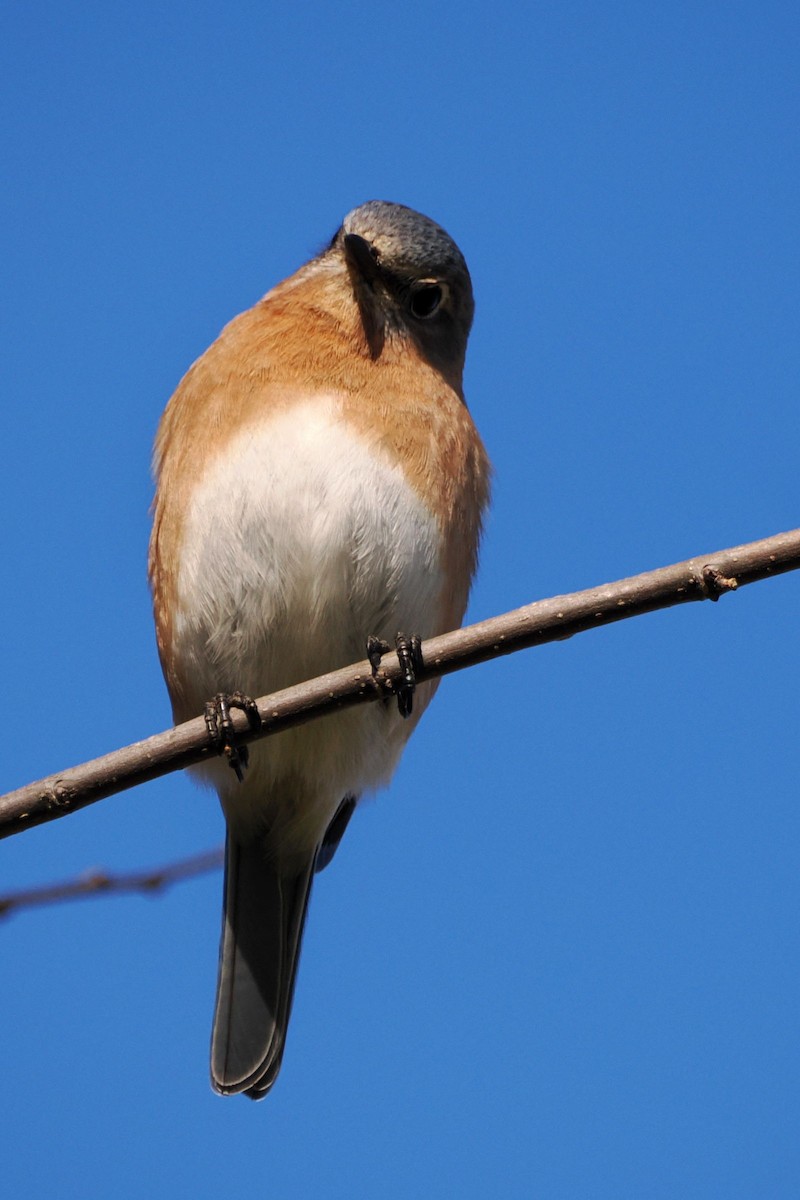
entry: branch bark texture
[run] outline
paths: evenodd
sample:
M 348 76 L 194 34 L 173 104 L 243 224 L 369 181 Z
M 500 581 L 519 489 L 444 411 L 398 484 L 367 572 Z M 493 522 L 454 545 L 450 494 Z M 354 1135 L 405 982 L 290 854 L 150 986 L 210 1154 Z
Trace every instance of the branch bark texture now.
M 422 647 L 424 667 L 416 673 L 420 681 L 446 674 L 519 650 L 567 638 L 583 631 L 645 613 L 693 601 L 716 600 L 727 591 L 800 567 L 800 528 L 751 543 L 697 557 L 602 586 L 544 600 L 426 641 Z M 67 814 L 120 791 L 202 761 L 220 752 L 210 737 L 203 716 L 186 723 L 0 797 L 0 837 L 6 837 Z M 376 678 L 366 660 L 257 700 L 262 729 L 253 731 L 245 714 L 234 710 L 232 718 L 238 741 L 244 744 L 353 705 L 372 702 L 391 694 L 401 675 L 396 653 L 384 657 Z
M 6 917 L 22 909 L 59 903 L 69 900 L 95 898 L 102 895 L 138 893 L 152 895 L 159 894 L 171 885 L 222 868 L 225 850 L 220 847 L 156 868 L 151 868 L 141 871 L 118 873 L 96 868 L 85 872 L 76 878 L 57 883 L 0 894 L 0 918 Z

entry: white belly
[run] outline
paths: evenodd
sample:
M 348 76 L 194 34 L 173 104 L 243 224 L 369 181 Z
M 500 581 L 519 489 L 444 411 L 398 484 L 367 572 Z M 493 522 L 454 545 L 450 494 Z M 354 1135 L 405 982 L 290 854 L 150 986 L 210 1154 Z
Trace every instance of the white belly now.
M 442 583 L 438 524 L 394 463 L 353 435 L 337 416 L 335 398 L 317 398 L 240 432 L 195 488 L 187 516 L 180 563 L 173 649 L 197 713 L 215 692 L 239 690 L 256 697 L 364 658 L 369 633 L 392 640 L 398 629 L 426 637 L 435 633 Z M 332 716 L 251 746 L 251 765 L 242 787 L 222 761 L 207 769 L 232 819 L 247 823 L 263 818 L 286 827 L 281 836 L 299 845 L 318 838 L 344 794 L 376 787 L 389 779 L 408 732 L 394 707 L 378 702 Z M 427 687 L 419 698 L 422 704 L 433 691 Z

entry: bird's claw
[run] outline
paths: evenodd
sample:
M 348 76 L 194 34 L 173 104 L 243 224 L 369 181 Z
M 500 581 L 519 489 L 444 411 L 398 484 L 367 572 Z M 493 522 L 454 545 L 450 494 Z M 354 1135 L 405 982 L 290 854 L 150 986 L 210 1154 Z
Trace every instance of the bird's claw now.
M 237 744 L 236 735 L 231 718 L 231 709 L 237 708 L 246 714 L 251 729 L 258 730 L 261 726 L 261 720 L 255 700 L 239 691 L 230 693 L 217 693 L 211 701 L 206 702 L 204 715 L 209 737 L 220 754 L 225 754 L 239 781 L 243 781 L 249 758 L 248 746 Z
M 402 633 L 398 633 L 395 638 L 395 647 L 403 677 L 394 686 L 394 692 L 397 698 L 399 713 L 406 719 L 411 715 L 413 708 L 413 697 L 416 685 L 416 674 L 423 666 L 420 637 L 415 634 L 408 637 Z M 367 655 L 372 668 L 373 676 L 377 675 L 383 655 L 391 650 L 391 646 L 383 639 L 371 635 L 367 640 Z

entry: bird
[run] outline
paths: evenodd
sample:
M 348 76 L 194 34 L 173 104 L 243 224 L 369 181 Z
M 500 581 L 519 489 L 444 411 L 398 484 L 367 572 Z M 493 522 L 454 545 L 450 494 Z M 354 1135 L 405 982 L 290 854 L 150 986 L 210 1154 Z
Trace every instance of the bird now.
M 184 376 L 160 419 L 153 456 L 155 487 L 149 566 L 158 650 L 176 724 L 202 714 L 218 733 L 232 704 L 254 713 L 253 698 L 362 660 L 367 644 L 374 668 L 389 640 L 410 629 L 415 655 L 422 640 L 459 626 L 464 617 L 490 492 L 491 465 L 463 396 L 463 367 L 475 307 L 469 270 L 457 245 L 437 222 L 402 204 L 371 200 L 353 209 L 323 249 L 228 325 Z M 383 699 L 335 713 L 241 748 L 222 735 L 227 751 L 193 770 L 218 792 L 226 822 L 224 905 L 211 1051 L 211 1084 L 216 1093 L 261 1099 L 272 1088 L 281 1066 L 310 891 L 315 874 L 330 862 L 359 799 L 388 783 L 409 736 L 437 687 L 429 679 L 398 704 Z

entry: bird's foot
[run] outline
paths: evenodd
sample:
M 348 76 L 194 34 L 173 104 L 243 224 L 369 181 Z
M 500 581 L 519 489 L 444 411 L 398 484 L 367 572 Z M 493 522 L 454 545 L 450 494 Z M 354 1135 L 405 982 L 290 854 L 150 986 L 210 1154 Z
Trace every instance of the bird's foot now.
M 411 715 L 413 708 L 413 697 L 416 685 L 416 674 L 423 666 L 420 637 L 415 634 L 408 636 L 398 632 L 395 638 L 395 647 L 402 672 L 402 677 L 394 686 L 400 714 L 405 718 Z M 367 640 L 367 655 L 373 671 L 373 677 L 377 675 L 383 655 L 390 651 L 392 647 L 383 639 L 371 635 Z
M 245 770 L 248 764 L 249 754 L 247 745 L 237 745 L 236 735 L 231 718 L 231 709 L 241 709 L 247 716 L 251 729 L 258 730 L 262 725 L 255 700 L 239 691 L 230 693 L 219 693 L 206 703 L 204 715 L 209 736 L 220 754 L 225 754 L 239 781 L 243 781 Z

